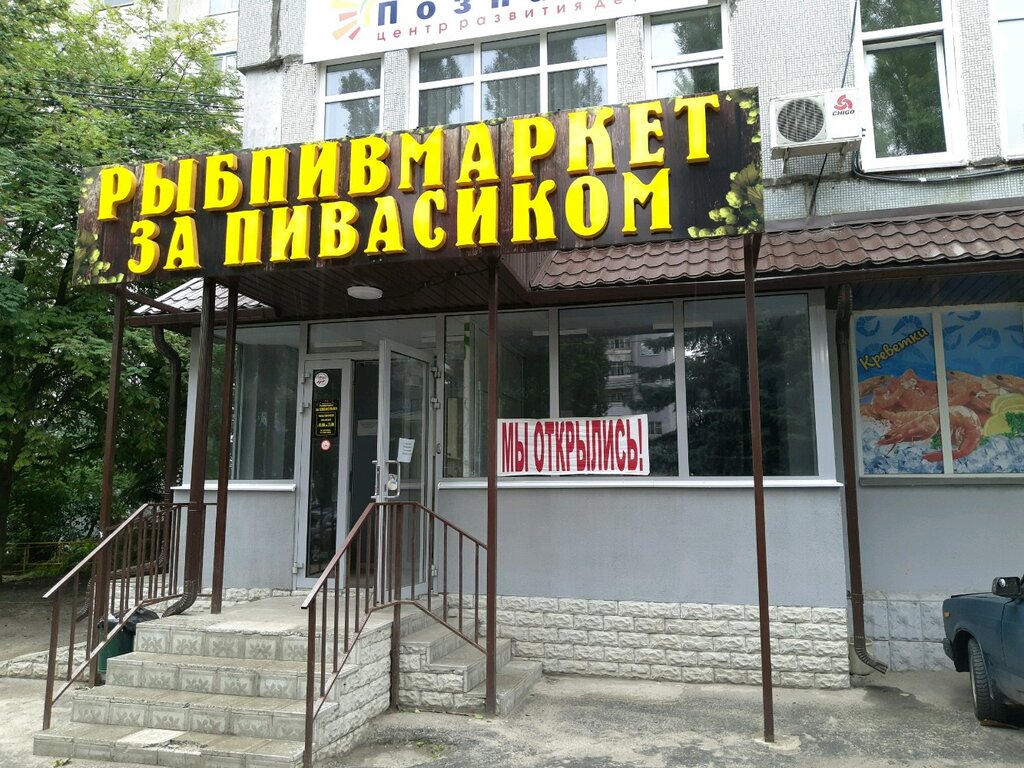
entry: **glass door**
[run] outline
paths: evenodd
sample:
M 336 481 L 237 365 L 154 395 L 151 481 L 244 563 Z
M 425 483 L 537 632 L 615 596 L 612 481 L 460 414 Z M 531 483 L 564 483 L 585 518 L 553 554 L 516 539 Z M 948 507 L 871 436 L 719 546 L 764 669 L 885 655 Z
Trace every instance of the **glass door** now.
M 431 383 L 431 357 L 426 353 L 385 340 L 380 343 L 380 368 L 378 454 L 376 469 L 376 497 L 379 502 L 392 501 L 417 502 L 429 508 L 432 504 L 430 474 L 429 418 Z M 427 521 L 418 508 L 402 507 L 402 585 L 406 587 L 413 583 L 417 594 L 424 589 L 427 577 L 426 550 Z
M 304 371 L 302 393 L 302 449 L 300 477 L 298 526 L 295 564 L 298 585 L 311 586 L 312 580 L 320 575 L 335 553 L 348 528 L 347 522 L 350 440 L 352 362 L 347 360 L 308 362 Z

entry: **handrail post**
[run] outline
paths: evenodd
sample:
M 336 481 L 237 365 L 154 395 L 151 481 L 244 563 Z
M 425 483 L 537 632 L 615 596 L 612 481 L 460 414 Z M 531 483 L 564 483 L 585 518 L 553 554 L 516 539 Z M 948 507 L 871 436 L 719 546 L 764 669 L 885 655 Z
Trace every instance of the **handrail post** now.
M 308 622 L 306 684 L 306 714 L 304 734 L 304 741 L 303 764 L 304 768 L 312 768 L 312 762 L 314 711 L 314 696 L 316 621 L 315 601 L 312 611 L 307 608 Z

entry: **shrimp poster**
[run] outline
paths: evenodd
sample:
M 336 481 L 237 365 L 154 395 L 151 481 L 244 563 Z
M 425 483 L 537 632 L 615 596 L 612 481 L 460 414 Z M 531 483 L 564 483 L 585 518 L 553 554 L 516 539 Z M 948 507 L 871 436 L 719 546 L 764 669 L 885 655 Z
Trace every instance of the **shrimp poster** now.
M 856 362 L 862 466 L 864 475 L 910 475 L 1024 473 L 1024 335 L 1021 308 L 1003 308 L 864 314 L 855 318 Z

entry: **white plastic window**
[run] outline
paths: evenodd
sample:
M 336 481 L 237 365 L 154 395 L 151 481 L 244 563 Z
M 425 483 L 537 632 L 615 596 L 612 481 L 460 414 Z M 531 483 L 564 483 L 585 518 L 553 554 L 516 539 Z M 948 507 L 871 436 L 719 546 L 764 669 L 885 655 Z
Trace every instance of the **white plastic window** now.
M 238 10 L 238 0 L 210 0 L 209 11 L 210 15 L 229 12 Z
M 995 0 L 994 7 L 995 29 L 995 53 L 1001 112 L 1004 155 L 1008 157 L 1024 157 L 1024 102 L 1020 97 L 1019 77 L 1024 68 L 1024 3 L 1019 0 Z
M 950 0 L 862 0 L 859 4 L 862 54 L 860 82 L 868 84 L 869 117 L 862 153 L 866 168 L 877 169 L 938 166 L 961 162 L 958 99 L 952 41 L 952 10 Z
M 609 70 L 610 35 L 607 23 L 591 26 L 418 52 L 415 58 L 415 88 L 412 115 L 419 126 L 441 125 L 599 105 L 613 100 Z
M 381 131 L 381 63 L 379 59 L 327 66 L 324 72 L 323 82 L 324 108 L 322 114 L 324 139 L 332 139 L 373 134 Z
M 722 5 L 714 5 L 650 17 L 647 22 L 647 35 L 650 63 L 648 91 L 653 97 L 662 98 L 717 91 L 730 86 L 730 78 L 726 64 L 726 46 L 727 24 Z

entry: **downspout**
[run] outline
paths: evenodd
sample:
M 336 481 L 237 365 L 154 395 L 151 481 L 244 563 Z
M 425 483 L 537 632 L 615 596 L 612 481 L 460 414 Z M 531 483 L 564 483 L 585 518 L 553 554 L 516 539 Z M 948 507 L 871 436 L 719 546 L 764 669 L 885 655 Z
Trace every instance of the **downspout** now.
M 178 414 L 178 402 L 181 384 L 181 373 L 182 361 L 176 350 L 166 341 L 163 327 L 155 326 L 152 329 L 154 344 L 167 361 L 170 369 L 168 400 L 167 431 L 165 467 L 163 486 L 163 501 L 168 504 L 173 503 L 173 495 L 171 489 L 177 477 L 177 464 L 178 442 L 177 428 Z
M 887 665 L 870 656 L 866 647 L 864 616 L 864 600 L 862 578 L 856 472 L 854 461 L 856 455 L 852 414 L 855 406 L 851 391 L 850 346 L 849 340 L 852 303 L 852 292 L 848 283 L 840 287 L 837 312 L 836 329 L 843 466 L 849 572 L 849 585 L 848 596 L 852 608 L 854 649 L 857 656 L 864 664 L 883 674 L 888 670 Z

